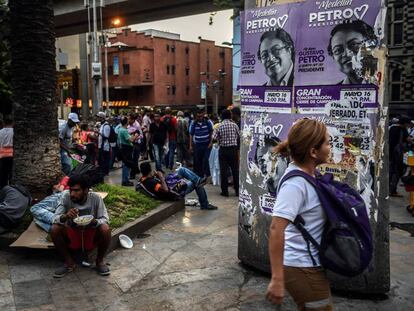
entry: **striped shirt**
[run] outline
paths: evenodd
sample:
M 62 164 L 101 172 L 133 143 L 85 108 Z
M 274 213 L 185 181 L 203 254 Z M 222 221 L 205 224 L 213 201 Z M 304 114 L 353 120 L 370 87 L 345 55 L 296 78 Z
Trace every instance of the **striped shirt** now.
M 220 124 L 216 131 L 214 132 L 213 139 L 217 141 L 220 147 L 234 147 L 238 146 L 239 142 L 239 129 L 236 123 L 229 119 L 224 119 Z
M 193 136 L 193 142 L 196 144 L 206 144 L 210 143 L 210 136 L 213 130 L 213 127 L 210 121 L 203 120 L 202 122 L 194 121 L 191 122 L 189 129 L 189 134 Z

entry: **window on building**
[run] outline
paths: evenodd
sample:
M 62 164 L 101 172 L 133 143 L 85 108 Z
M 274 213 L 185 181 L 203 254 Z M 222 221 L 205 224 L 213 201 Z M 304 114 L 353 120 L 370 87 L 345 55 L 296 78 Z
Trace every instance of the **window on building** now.
M 185 54 L 188 55 L 189 53 L 189 47 L 186 47 L 185 50 Z
M 189 76 L 190 70 L 191 69 L 187 66 L 185 69 L 185 72 L 186 76 Z
M 174 75 L 175 75 L 175 65 L 172 65 L 171 68 L 171 74 Z
M 190 88 L 188 85 L 186 88 L 186 94 L 188 97 L 190 92 Z
M 171 47 L 171 52 L 174 53 L 175 53 L 175 47 L 173 44 Z
M 167 95 L 171 95 L 170 94 L 171 87 L 169 86 L 167 86 Z
M 119 75 L 119 60 L 118 56 L 114 56 L 113 59 L 113 75 Z
M 404 6 L 400 4 L 397 4 L 397 5 L 393 7 L 392 15 L 392 19 L 390 27 L 391 33 L 390 37 L 391 41 L 391 45 L 401 45 L 403 44 L 404 22 Z
M 109 76 L 113 75 L 113 66 L 108 66 L 108 74 Z
M 167 52 L 169 52 L 170 51 L 170 47 L 167 43 L 166 48 Z
M 391 101 L 400 101 L 401 99 L 402 79 L 402 72 L 399 68 L 392 70 L 391 77 Z
M 225 57 L 225 53 L 226 52 L 222 51 L 220 53 L 219 52 L 220 58 L 224 58 Z
M 130 65 L 128 64 L 123 64 L 123 74 L 125 75 L 129 75 L 130 71 Z
M 168 64 L 166 67 L 167 74 L 169 75 L 170 73 L 170 67 Z
M 176 93 L 176 87 L 174 84 L 172 87 L 172 95 L 175 95 Z

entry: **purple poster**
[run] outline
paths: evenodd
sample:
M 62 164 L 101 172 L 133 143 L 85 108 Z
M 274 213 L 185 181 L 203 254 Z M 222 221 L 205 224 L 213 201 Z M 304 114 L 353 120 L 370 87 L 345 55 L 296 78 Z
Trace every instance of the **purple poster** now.
M 357 0 L 310 0 L 245 11 L 243 15 L 242 26 L 243 39 L 240 78 L 240 87 L 255 93 L 255 106 L 264 109 L 272 107 L 282 108 L 288 106 L 287 102 L 280 103 L 280 99 L 289 98 L 291 105 L 296 107 L 300 113 L 314 113 L 318 108 L 323 110 L 326 104 L 331 101 L 359 100 L 367 108 L 377 108 L 378 86 L 382 81 L 382 74 L 378 69 L 378 60 L 373 53 L 383 36 L 383 15 L 381 9 L 381 1 Z M 250 96 L 242 96 L 242 105 L 251 105 Z M 270 96 L 266 96 L 268 89 L 271 89 Z

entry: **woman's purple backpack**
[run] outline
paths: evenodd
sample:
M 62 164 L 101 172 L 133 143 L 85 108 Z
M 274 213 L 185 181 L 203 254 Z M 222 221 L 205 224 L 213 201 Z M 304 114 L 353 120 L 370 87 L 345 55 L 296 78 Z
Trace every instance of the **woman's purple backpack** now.
M 327 217 L 327 221 L 322 236 L 320 246 L 307 231 L 304 227 L 305 223 L 302 217 L 299 214 L 294 221 L 295 227 L 300 231 L 308 246 L 308 251 L 315 266 L 316 263 L 310 252 L 310 242 L 318 250 L 321 263 L 324 268 L 333 272 L 350 277 L 360 274 L 367 268 L 371 260 L 373 252 L 373 246 L 371 228 L 365 204 L 358 192 L 346 184 L 334 180 L 332 174 L 319 175 L 315 178 L 299 170 L 293 170 L 284 176 L 279 186 L 288 179 L 297 176 L 305 178 L 309 183 L 313 185 L 317 193 Z

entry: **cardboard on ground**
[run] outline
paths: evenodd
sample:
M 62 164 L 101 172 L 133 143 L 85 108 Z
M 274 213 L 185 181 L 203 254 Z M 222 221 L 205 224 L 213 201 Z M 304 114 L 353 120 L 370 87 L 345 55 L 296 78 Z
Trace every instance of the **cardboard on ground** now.
M 32 222 L 26 231 L 23 232 L 20 236 L 14 243 L 9 246 L 12 247 L 20 247 L 36 249 L 49 249 L 54 248 L 53 243 L 47 240 L 48 233 L 43 230 L 32 221 Z M 97 192 L 104 200 L 109 193 L 102 192 Z

